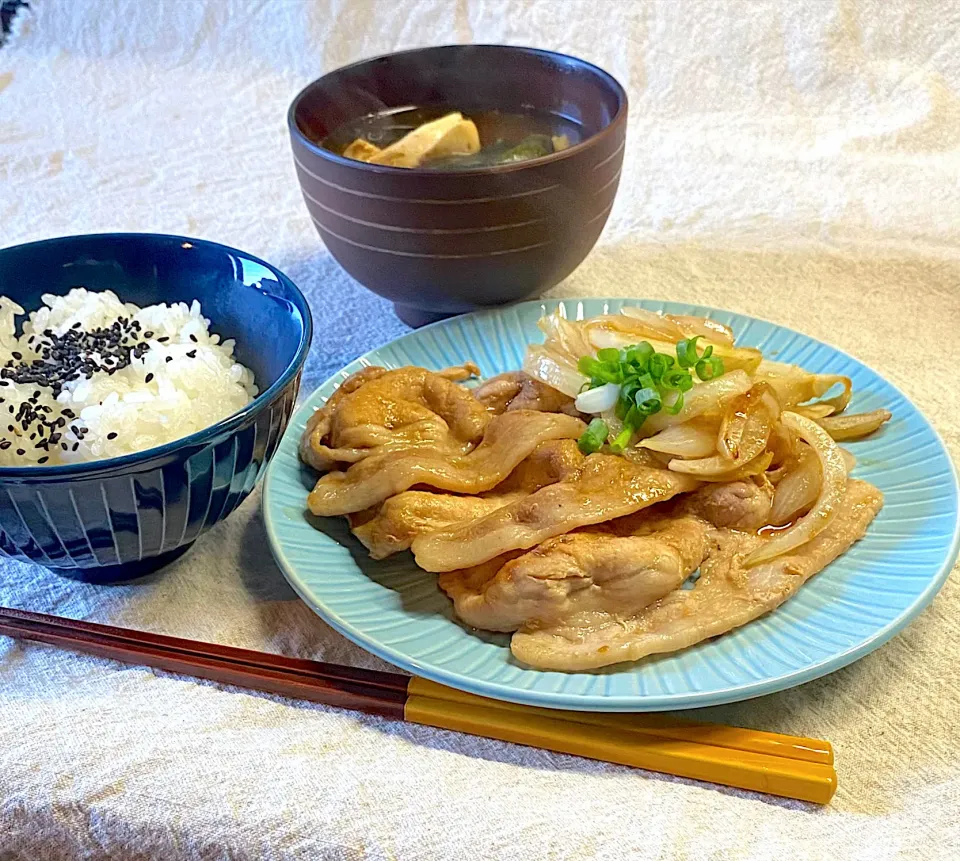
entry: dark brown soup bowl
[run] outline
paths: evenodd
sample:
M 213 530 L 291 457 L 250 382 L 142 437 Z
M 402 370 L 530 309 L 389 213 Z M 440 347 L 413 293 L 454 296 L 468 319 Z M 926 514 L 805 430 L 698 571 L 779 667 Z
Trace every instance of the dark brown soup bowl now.
M 328 249 L 345 270 L 367 288 L 393 301 L 400 318 L 414 327 L 445 316 L 522 299 L 556 285 L 580 264 L 600 236 L 613 204 L 621 172 L 627 120 L 627 93 L 608 73 L 580 59 L 548 51 L 496 45 L 467 45 L 426 48 L 374 58 L 331 72 L 305 88 L 292 103 L 288 119 L 299 182 L 310 214 Z M 388 167 L 347 159 L 319 146 L 337 127 L 366 115 L 404 106 L 445 107 L 466 114 L 485 110 L 549 112 L 580 124 L 584 140 L 564 151 L 525 162 L 455 171 Z

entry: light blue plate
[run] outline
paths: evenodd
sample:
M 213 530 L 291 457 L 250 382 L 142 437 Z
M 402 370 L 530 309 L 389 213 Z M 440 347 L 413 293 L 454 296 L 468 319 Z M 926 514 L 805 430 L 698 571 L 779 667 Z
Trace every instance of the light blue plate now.
M 849 445 L 859 461 L 854 474 L 874 483 L 885 492 L 886 504 L 862 541 L 808 583 L 780 609 L 733 632 L 680 653 L 590 673 L 569 674 L 531 670 L 512 659 L 507 636 L 473 632 L 455 621 L 449 600 L 438 589 L 435 576 L 418 570 L 407 553 L 379 562 L 371 561 L 340 518 L 309 521 L 304 497 L 316 478 L 297 461 L 297 444 L 309 415 L 326 400 L 343 378 L 364 365 L 444 367 L 473 359 L 487 376 L 520 367 L 526 344 L 543 340 L 536 325 L 541 315 L 561 307 L 571 319 L 618 311 L 625 300 L 535 301 L 452 319 L 418 330 L 360 358 L 319 388 L 296 413 L 268 471 L 264 492 L 265 520 L 273 551 L 287 579 L 307 604 L 339 632 L 380 657 L 412 673 L 477 694 L 525 704 L 597 711 L 646 711 L 708 706 L 769 694 L 835 671 L 872 651 L 903 629 L 930 601 L 943 584 L 957 556 L 959 532 L 957 475 L 938 435 L 902 393 L 852 357 L 797 332 L 737 314 L 675 303 L 629 302 L 652 310 L 709 316 L 733 327 L 740 344 L 760 347 L 766 356 L 817 371 L 850 375 L 855 393 L 851 409 L 858 412 L 884 407 L 894 412 L 894 419 L 870 439 Z

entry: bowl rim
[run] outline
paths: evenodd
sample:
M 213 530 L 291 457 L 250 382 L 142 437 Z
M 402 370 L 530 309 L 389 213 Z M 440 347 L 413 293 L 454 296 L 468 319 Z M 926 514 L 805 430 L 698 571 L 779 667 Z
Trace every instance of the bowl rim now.
M 290 278 L 277 268 L 259 257 L 231 246 L 207 240 L 173 234 L 142 232 L 102 232 L 104 233 L 72 234 L 2 247 L 0 253 L 32 247 L 38 248 L 69 240 L 94 240 L 115 239 L 131 241 L 150 239 L 170 240 L 227 252 L 238 255 L 266 268 L 291 291 L 292 302 L 302 316 L 303 324 L 299 343 L 293 357 L 276 381 L 244 407 L 213 424 L 189 435 L 145 450 L 106 459 L 65 464 L 22 466 L 0 466 L 0 479 L 46 479 L 109 472 L 141 464 L 188 446 L 205 444 L 215 437 L 234 431 L 253 415 L 259 412 L 283 390 L 300 371 L 306 360 L 313 336 L 313 320 L 309 305 L 302 291 Z
M 493 43 L 465 43 L 428 46 L 392 52 L 362 59 L 336 68 L 313 80 L 300 90 L 291 103 L 287 113 L 287 123 L 292 139 L 315 155 L 335 164 L 368 172 L 390 176 L 405 175 L 417 177 L 497 175 L 562 161 L 582 153 L 615 132 L 628 113 L 629 103 L 627 91 L 614 76 L 596 64 L 573 55 L 536 47 Z M 307 138 L 296 121 L 296 112 L 301 103 L 318 84 L 328 78 L 355 68 L 390 58 L 432 51 L 452 50 L 465 48 L 481 48 L 542 55 L 571 61 L 590 70 L 605 82 L 619 100 L 619 107 L 606 126 L 584 140 L 562 151 L 505 165 L 493 165 L 446 171 L 439 171 L 428 168 L 406 168 L 387 165 L 376 165 L 344 157 L 324 148 Z

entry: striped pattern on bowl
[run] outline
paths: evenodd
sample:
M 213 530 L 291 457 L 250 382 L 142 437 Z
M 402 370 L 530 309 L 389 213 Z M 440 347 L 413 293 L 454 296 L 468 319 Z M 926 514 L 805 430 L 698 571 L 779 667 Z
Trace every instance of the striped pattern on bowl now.
M 254 488 L 266 463 L 272 458 L 293 410 L 300 378 L 236 430 L 201 446 L 186 446 L 163 458 L 149 459 L 140 465 L 99 471 L 94 467 L 72 481 L 59 476 L 6 479 L 0 484 L 0 551 L 10 557 L 35 562 L 63 574 L 95 582 L 115 579 L 119 573 L 127 579 L 171 561 L 191 546 L 197 538 L 236 509 Z
M 591 250 L 603 229 L 615 200 L 623 162 L 627 119 L 627 93 L 609 74 L 581 60 L 556 53 L 516 47 L 467 45 L 424 49 L 380 57 L 331 72 L 305 89 L 290 107 L 289 124 L 295 165 L 304 200 L 320 236 L 336 260 L 364 286 L 397 303 L 399 316 L 415 325 L 430 317 L 506 303 L 550 288 L 571 273 Z M 469 113 L 471 106 L 506 111 L 533 109 L 571 119 L 580 125 L 585 140 L 565 151 L 531 161 L 460 171 L 382 167 L 344 158 L 320 147 L 319 142 L 344 122 L 390 106 L 442 103 Z
M 0 279 L 13 299 L 30 311 L 41 306 L 43 293 L 61 294 L 78 284 L 94 291 L 110 290 L 141 307 L 160 302 L 199 301 L 215 332 L 235 340 L 235 358 L 254 372 L 260 394 L 246 407 L 201 431 L 145 451 L 101 461 L 26 467 L 0 467 L 0 553 L 93 583 L 131 579 L 157 569 L 188 549 L 205 531 L 228 516 L 251 491 L 274 452 L 291 416 L 312 334 L 312 319 L 304 296 L 288 278 L 263 260 L 223 245 L 191 238 L 156 234 L 97 234 L 63 237 L 0 249 Z

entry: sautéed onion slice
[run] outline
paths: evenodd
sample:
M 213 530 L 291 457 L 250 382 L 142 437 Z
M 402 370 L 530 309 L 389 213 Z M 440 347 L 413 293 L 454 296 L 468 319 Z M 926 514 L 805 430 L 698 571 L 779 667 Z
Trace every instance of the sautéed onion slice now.
M 830 524 L 846 491 L 847 466 L 840 449 L 826 431 L 810 419 L 788 411 L 783 413 L 782 421 L 811 447 L 819 462 L 821 477 L 819 492 L 811 510 L 789 528 L 769 539 L 746 558 L 746 565 L 753 566 L 784 554 L 810 541 Z
M 858 439 L 872 433 L 892 417 L 891 413 L 883 408 L 867 413 L 823 417 L 818 423 L 828 432 L 835 441 L 840 441 Z
M 705 458 L 716 452 L 717 442 L 717 427 L 715 423 L 703 422 L 695 420 L 681 424 L 670 426 L 652 436 L 640 441 L 639 445 L 644 448 L 682 458 Z

